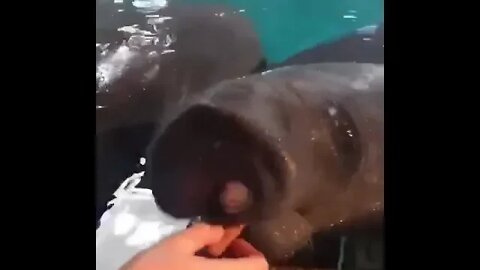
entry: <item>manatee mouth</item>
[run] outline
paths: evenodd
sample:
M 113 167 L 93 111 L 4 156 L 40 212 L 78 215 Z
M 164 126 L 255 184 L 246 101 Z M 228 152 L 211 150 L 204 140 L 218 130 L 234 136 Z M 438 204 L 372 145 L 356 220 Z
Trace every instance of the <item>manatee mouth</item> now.
M 278 209 L 285 195 L 288 175 L 288 167 L 285 157 L 275 143 L 259 129 L 241 117 L 225 110 L 207 105 L 194 105 L 184 112 L 168 125 L 161 135 L 153 141 L 149 148 L 146 176 L 152 184 L 152 190 L 157 204 L 163 211 L 177 218 L 189 218 L 199 216 L 208 222 L 221 224 L 245 222 L 264 219 L 273 216 Z M 222 204 L 222 197 L 228 184 L 232 182 L 238 181 L 248 189 L 249 197 L 248 207 L 240 207 L 241 211 L 228 211 Z

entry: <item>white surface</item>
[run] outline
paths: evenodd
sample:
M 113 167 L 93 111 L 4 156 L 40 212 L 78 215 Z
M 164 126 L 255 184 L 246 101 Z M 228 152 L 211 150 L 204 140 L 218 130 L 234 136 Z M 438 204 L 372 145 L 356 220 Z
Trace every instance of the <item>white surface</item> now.
M 150 246 L 166 236 L 176 231 L 183 229 L 187 225 L 188 221 L 184 220 L 177 220 L 161 212 L 155 205 L 151 191 L 147 189 L 141 189 L 134 187 L 140 182 L 143 172 L 126 179 L 114 194 L 116 198 L 111 202 L 114 206 L 105 212 L 101 219 L 101 224 L 96 233 L 96 270 L 117 270 L 127 261 L 139 251 Z

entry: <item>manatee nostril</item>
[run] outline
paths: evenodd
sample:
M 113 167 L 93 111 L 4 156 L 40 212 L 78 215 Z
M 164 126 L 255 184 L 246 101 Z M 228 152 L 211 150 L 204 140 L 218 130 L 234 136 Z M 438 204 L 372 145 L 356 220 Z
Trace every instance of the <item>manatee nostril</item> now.
M 238 181 L 231 181 L 227 182 L 223 191 L 220 196 L 220 201 L 224 211 L 228 214 L 235 214 L 243 211 L 251 205 L 252 201 L 251 193 L 246 186 L 242 183 Z

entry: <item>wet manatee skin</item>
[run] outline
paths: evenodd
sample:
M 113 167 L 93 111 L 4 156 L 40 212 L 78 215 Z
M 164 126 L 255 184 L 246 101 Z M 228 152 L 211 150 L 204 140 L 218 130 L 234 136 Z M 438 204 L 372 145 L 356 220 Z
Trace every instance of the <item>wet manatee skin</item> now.
M 298 249 L 307 245 L 311 235 L 315 233 L 327 232 L 338 227 L 352 226 L 382 214 L 383 207 L 384 91 L 383 83 L 384 67 L 380 64 L 326 63 L 281 68 L 265 73 L 222 82 L 206 90 L 203 94 L 187 100 L 181 108 L 171 113 L 150 145 L 146 175 L 152 182 L 153 192 L 159 206 L 169 214 L 181 217 L 177 202 L 165 198 L 189 193 L 192 186 L 204 188 L 182 202 L 183 213 L 211 218 L 218 223 L 233 221 L 250 223 L 245 237 L 258 245 L 272 263 L 287 261 Z M 260 183 L 250 183 L 246 179 L 244 184 L 258 192 L 252 206 L 241 213 L 226 214 L 217 203 L 222 185 L 230 173 L 236 173 L 233 164 L 245 164 L 258 164 L 258 166 L 245 166 L 243 172 L 251 170 L 252 179 Z M 214 177 L 209 177 L 210 171 L 203 170 L 202 180 L 179 176 L 180 168 L 188 170 L 195 162 L 185 163 L 183 158 L 195 153 L 186 147 L 186 140 L 182 136 L 188 139 L 189 146 L 201 145 L 207 150 L 198 150 L 195 154 L 205 160 L 217 160 Z M 178 169 L 170 169 L 169 174 L 176 180 L 172 182 L 162 170 L 173 154 L 158 146 L 167 141 L 172 149 L 178 150 Z M 219 142 L 227 144 L 241 136 L 244 144 L 243 150 L 230 148 L 229 156 L 214 147 Z M 208 124 L 209 120 L 216 120 L 207 133 L 202 127 Z M 235 153 L 243 157 L 235 160 Z M 225 158 L 213 159 L 217 155 Z M 180 121 L 184 126 L 178 129 Z M 193 137 L 185 134 L 199 134 Z

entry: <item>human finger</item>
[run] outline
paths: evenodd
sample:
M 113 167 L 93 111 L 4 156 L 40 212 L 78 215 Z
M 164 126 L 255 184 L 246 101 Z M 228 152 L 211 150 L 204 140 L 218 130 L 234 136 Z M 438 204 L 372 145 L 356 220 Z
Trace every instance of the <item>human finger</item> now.
M 220 226 L 213 226 L 201 223 L 198 223 L 189 228 L 170 237 L 162 241 L 161 247 L 169 250 L 173 249 L 179 252 L 186 254 L 193 254 L 197 251 L 208 245 L 219 242 L 222 238 L 224 234 L 224 229 Z

